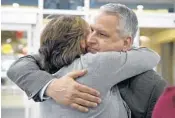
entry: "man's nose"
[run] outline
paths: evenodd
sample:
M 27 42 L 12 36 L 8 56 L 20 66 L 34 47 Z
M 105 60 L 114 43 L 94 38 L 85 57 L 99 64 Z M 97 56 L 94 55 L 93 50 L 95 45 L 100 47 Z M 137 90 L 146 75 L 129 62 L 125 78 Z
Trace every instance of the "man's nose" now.
M 95 44 L 97 41 L 95 37 L 94 38 L 93 34 L 89 36 L 87 40 L 87 44 Z

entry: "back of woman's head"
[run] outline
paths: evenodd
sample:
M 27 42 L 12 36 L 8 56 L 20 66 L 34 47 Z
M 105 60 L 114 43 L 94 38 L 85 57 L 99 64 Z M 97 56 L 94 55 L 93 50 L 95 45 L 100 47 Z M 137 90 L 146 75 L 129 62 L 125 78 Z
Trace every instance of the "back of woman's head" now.
M 55 18 L 48 23 L 42 33 L 40 41 L 41 41 L 41 46 L 39 50 L 39 52 L 42 58 L 43 58 L 43 62 L 42 64 L 43 66 L 44 67 L 42 68 L 51 73 L 54 73 L 64 66 L 71 64 L 72 62 L 82 54 L 86 51 L 82 49 L 80 45 L 81 40 L 83 40 L 87 38 L 88 34 L 88 25 L 81 17 L 73 16 L 60 16 L 56 18 Z

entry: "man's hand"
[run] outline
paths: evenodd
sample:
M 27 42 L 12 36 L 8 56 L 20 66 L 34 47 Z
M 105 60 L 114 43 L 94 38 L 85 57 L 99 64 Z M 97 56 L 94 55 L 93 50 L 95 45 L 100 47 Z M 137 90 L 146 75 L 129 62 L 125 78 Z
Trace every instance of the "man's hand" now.
M 46 90 L 46 95 L 50 97 L 56 101 L 58 103 L 65 105 L 67 105 L 78 110 L 82 112 L 88 112 L 88 107 L 96 107 L 101 101 L 101 99 L 99 97 L 99 92 L 93 89 L 81 84 L 77 83 L 74 79 L 75 79 L 86 74 L 86 70 L 80 70 L 82 71 L 77 71 L 69 73 L 65 76 L 62 77 L 58 79 L 53 80 L 49 85 Z

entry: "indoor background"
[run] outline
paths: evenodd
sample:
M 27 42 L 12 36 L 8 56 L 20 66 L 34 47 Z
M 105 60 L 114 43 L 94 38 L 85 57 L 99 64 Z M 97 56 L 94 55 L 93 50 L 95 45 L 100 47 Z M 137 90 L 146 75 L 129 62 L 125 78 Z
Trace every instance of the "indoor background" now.
M 161 57 L 161 60 L 159 64 L 156 68 L 156 71 L 165 78 L 170 85 L 175 85 L 175 0 L 1 0 L 1 108 L 2 118 L 37 118 L 37 114 L 36 109 L 38 108 L 36 103 L 31 100 L 29 101 L 25 94 L 15 85 L 8 79 L 6 73 L 11 64 L 17 59 L 22 56 L 29 54 L 37 53 L 39 46 L 39 42 L 40 32 L 44 26 L 49 20 L 57 15 L 62 14 L 76 15 L 84 17 L 88 21 L 90 21 L 92 16 L 95 15 L 100 6 L 107 3 L 112 2 L 125 4 L 130 8 L 134 10 L 137 15 L 139 22 L 139 30 L 135 40 L 135 45 L 139 45 L 144 47 L 148 47 L 158 52 Z

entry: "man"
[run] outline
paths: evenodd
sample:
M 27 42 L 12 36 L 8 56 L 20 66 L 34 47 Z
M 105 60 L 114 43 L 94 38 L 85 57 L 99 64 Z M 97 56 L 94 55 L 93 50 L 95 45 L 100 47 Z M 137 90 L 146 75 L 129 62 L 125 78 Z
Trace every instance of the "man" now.
M 44 71 L 40 70 L 40 60 L 39 56 L 34 56 L 27 56 L 19 59 L 16 63 L 12 65 L 8 72 L 9 78 L 17 84 L 21 88 L 25 91 L 28 96 L 36 101 L 41 101 L 47 99 L 47 97 L 51 97 L 57 102 L 61 104 L 67 105 L 81 111 L 87 112 L 89 107 L 94 107 L 98 105 L 101 101 L 99 98 L 99 93 L 95 90 L 84 85 L 78 83 L 73 79 L 82 76 L 86 73 L 82 71 L 72 72 L 59 79 L 54 79 L 51 74 Z M 94 24 L 92 24 L 92 32 L 87 42 L 88 47 L 87 50 L 93 53 L 97 52 L 108 51 L 126 51 L 131 49 L 134 37 L 135 37 L 138 27 L 138 21 L 136 16 L 134 12 L 130 9 L 123 5 L 119 4 L 114 4 L 110 3 L 101 7 L 98 16 L 96 16 Z M 164 89 L 166 84 L 157 73 L 152 70 L 136 76 L 124 81 L 118 85 L 120 90 L 121 95 L 130 108 L 132 113 L 132 117 L 139 118 L 150 118 L 152 110 L 158 98 Z

